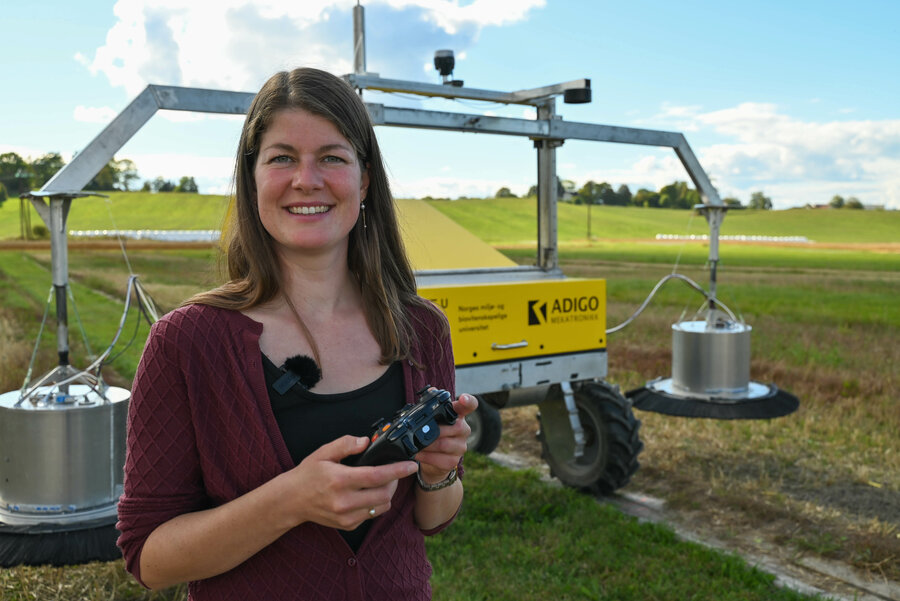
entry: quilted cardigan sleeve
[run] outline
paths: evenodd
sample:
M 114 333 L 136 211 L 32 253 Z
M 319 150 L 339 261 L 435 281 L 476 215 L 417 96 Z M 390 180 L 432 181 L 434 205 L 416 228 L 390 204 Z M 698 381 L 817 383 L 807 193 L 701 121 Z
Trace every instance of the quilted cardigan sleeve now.
M 416 392 L 427 385 L 431 385 L 448 391 L 455 400 L 457 393 L 455 387 L 455 364 L 447 320 L 443 313 L 417 308 L 412 314 L 416 332 L 417 359 L 421 364 L 422 369 L 418 370 L 413 385 Z M 453 522 L 458 514 L 458 510 L 446 522 L 432 529 L 421 531 L 426 536 L 431 536 L 444 530 Z M 463 460 L 461 458 L 457 468 L 459 478 L 462 479 L 464 474 Z
M 180 514 L 201 509 L 209 505 L 205 495 L 189 405 L 185 370 L 179 359 L 185 351 L 186 335 L 178 321 L 164 318 L 153 326 L 136 374 L 128 417 L 124 492 L 118 504 L 118 529 L 121 533 L 118 543 L 123 552 L 127 568 L 141 583 L 139 566 L 140 554 L 146 539 L 156 527 Z

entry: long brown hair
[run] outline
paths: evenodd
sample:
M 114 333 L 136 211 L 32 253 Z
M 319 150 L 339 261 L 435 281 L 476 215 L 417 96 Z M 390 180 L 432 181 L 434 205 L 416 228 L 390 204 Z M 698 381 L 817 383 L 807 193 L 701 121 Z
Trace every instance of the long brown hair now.
M 381 349 L 381 362 L 386 364 L 396 360 L 410 358 L 413 330 L 406 307 L 420 306 L 437 313 L 437 308 L 416 294 L 415 277 L 404 248 L 393 199 L 373 126 L 364 103 L 348 84 L 334 75 L 313 68 L 300 68 L 275 74 L 264 84 L 251 103 L 240 137 L 234 174 L 235 192 L 230 204 L 223 233 L 224 267 L 228 280 L 224 285 L 189 298 L 184 304 L 203 304 L 235 310 L 248 309 L 274 299 L 283 289 L 282 275 L 273 240 L 259 219 L 254 172 L 261 138 L 279 110 L 300 109 L 329 120 L 353 146 L 361 166 L 368 169 L 369 185 L 365 201 L 365 228 L 359 219 L 349 235 L 348 266 L 360 284 L 364 310 L 370 328 Z M 317 345 L 302 324 L 315 353 Z

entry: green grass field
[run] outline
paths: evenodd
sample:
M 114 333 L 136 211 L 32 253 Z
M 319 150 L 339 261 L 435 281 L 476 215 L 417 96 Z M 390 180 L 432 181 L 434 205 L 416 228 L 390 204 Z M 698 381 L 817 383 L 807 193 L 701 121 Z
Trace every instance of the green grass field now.
M 804 236 L 811 241 L 826 243 L 892 243 L 900 242 L 900 211 L 885 211 L 817 210 L 795 209 L 782 211 L 731 210 L 727 214 L 720 233 L 724 236 Z M 533 242 L 536 238 L 536 202 L 534 198 L 444 201 L 431 201 L 433 206 L 489 243 L 506 245 Z M 708 234 L 708 226 L 702 216 L 694 215 L 692 211 L 604 206 L 590 207 L 592 238 L 617 240 L 652 239 L 658 234 L 689 235 Z M 588 206 L 559 203 L 558 208 L 559 238 L 561 243 L 587 240 Z
M 86 197 L 73 200 L 67 225 L 69 230 L 158 229 L 178 229 L 197 230 L 220 229 L 227 205 L 227 197 L 184 193 L 110 192 L 108 198 L 96 197 Z M 0 205 L 0 240 L 20 237 L 20 200 L 13 198 Z M 35 210 L 29 205 L 32 227 L 43 223 Z
M 228 198 L 220 196 L 176 193 L 112 192 L 108 198 L 90 197 L 74 200 L 68 224 L 70 230 L 153 229 L 220 229 Z M 720 233 L 730 236 L 804 236 L 812 241 L 824 243 L 900 243 L 900 211 L 807 210 L 795 209 L 783 211 L 732 210 L 728 212 Z M 536 203 L 535 198 L 443 201 L 430 201 L 432 205 L 489 243 L 496 244 L 532 243 L 536 238 Z M 691 211 L 595 206 L 590 209 L 592 238 L 615 240 L 652 239 L 658 234 L 700 235 L 709 233 L 705 220 Z M 561 242 L 586 241 L 588 207 L 564 203 L 558 205 L 559 238 Z M 20 230 L 19 199 L 9 199 L 0 206 L 0 240 L 18 237 Z M 32 207 L 31 226 L 42 223 Z
M 744 548 L 759 543 L 783 548 L 786 563 L 810 556 L 834 559 L 863 570 L 872 578 L 900 582 L 900 466 L 897 347 L 900 330 L 900 253 L 841 248 L 752 246 L 722 243 L 719 297 L 753 324 L 752 379 L 776 382 L 802 399 L 799 412 L 777 420 L 730 422 L 676 419 L 643 412 L 641 467 L 626 490 L 659 496 L 684 519 L 708 525 L 719 538 Z M 576 492 L 546 484 L 532 471 L 510 471 L 474 455 L 467 459 L 467 502 L 455 526 L 427 542 L 434 567 L 435 599 L 743 599 L 752 600 L 808 598 L 773 587 L 772 577 L 731 556 L 678 540 L 668 527 L 643 524 Z M 705 244 L 650 243 L 655 233 L 679 233 L 691 219 L 690 213 L 606 207 L 593 209 L 594 224 L 613 223 L 616 234 L 586 242 L 573 205 L 560 206 L 562 265 L 568 275 L 607 279 L 609 326 L 626 318 L 672 266 L 706 286 Z M 48 249 L 0 250 L 0 390 L 19 388 L 51 286 Z M 670 324 L 700 303 L 699 294 L 675 282 L 663 288 L 640 319 L 609 339 L 609 379 L 626 390 L 670 371 Z M 0 600 L 35 599 L 182 599 L 183 588 L 158 594 L 143 593 L 115 563 L 67 568 L 17 568 L 0 572 Z M 802 235 L 832 244 L 900 243 L 898 212 L 804 211 L 734 212 L 724 221 L 748 236 L 789 221 L 804 231 L 785 229 L 765 235 Z M 95 353 L 107 344 L 122 311 L 121 297 L 128 274 L 119 251 L 69 250 L 72 290 Z M 215 282 L 213 250 L 129 250 L 130 263 L 164 311 Z M 443 212 L 462 211 L 456 218 L 519 262 L 528 263 L 535 251 L 520 247 L 534 236 L 534 201 L 514 200 L 433 202 Z M 185 211 L 174 229 L 218 228 L 224 204 L 222 197 L 150 195 L 110 199 L 119 228 L 155 228 L 176 212 Z M 503 450 L 539 460 L 534 406 L 504 410 Z M 105 373 L 112 384 L 129 386 L 147 329 L 130 317 L 122 341 L 135 340 Z M 73 208 L 69 229 L 98 229 L 108 206 L 102 198 Z M 0 210 L 0 239 L 18 234 L 18 202 L 10 200 Z M 39 350 L 37 373 L 53 365 L 55 351 L 51 326 Z M 82 365 L 85 351 L 71 317 L 73 360 Z M 134 206 L 141 219 L 129 222 L 118 215 Z M 692 233 L 705 233 L 704 219 L 693 217 Z M 678 219 L 676 231 L 659 230 Z

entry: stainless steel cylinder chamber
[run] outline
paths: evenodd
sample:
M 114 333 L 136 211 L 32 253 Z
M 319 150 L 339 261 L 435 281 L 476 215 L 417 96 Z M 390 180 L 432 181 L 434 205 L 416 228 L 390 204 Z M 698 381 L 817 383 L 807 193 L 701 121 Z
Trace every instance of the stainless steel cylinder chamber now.
M 110 386 L 104 390 L 104 398 L 86 385 L 71 385 L 65 394 L 38 389 L 36 397 L 39 401 L 21 401 L 19 391 L 0 394 L 0 521 L 9 524 L 28 524 L 38 522 L 59 523 L 114 514 L 117 501 L 122 492 L 127 410 L 131 391 Z
M 746 396 L 750 382 L 750 334 L 752 329 L 749 325 L 733 322 L 684 321 L 672 325 L 672 391 L 676 394 L 725 398 Z

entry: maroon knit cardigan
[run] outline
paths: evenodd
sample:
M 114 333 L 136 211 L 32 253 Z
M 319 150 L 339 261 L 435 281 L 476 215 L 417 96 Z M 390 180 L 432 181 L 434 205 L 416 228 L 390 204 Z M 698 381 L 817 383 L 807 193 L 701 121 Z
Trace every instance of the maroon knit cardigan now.
M 119 503 L 119 542 L 129 571 L 141 582 L 139 559 L 145 540 L 157 526 L 180 514 L 217 506 L 248 492 L 294 466 L 272 412 L 261 363 L 259 339 L 263 326 L 242 313 L 194 304 L 169 313 L 153 326 L 136 375 L 129 412 L 124 491 Z M 432 596 L 429 581 L 433 569 L 426 557 L 423 536 L 443 530 L 450 522 L 423 533 L 414 523 L 415 476 L 400 480 L 390 511 L 378 517 L 356 554 L 335 529 L 308 522 L 293 529 L 237 567 L 216 577 L 189 583 L 190 600 L 290 600 L 427 600 Z M 402 364 L 407 403 L 415 402 L 415 392 L 430 384 L 455 394 L 454 365 L 449 337 L 439 337 L 441 317 L 420 308 L 409 309 L 416 332 L 413 357 L 418 367 L 409 361 Z

